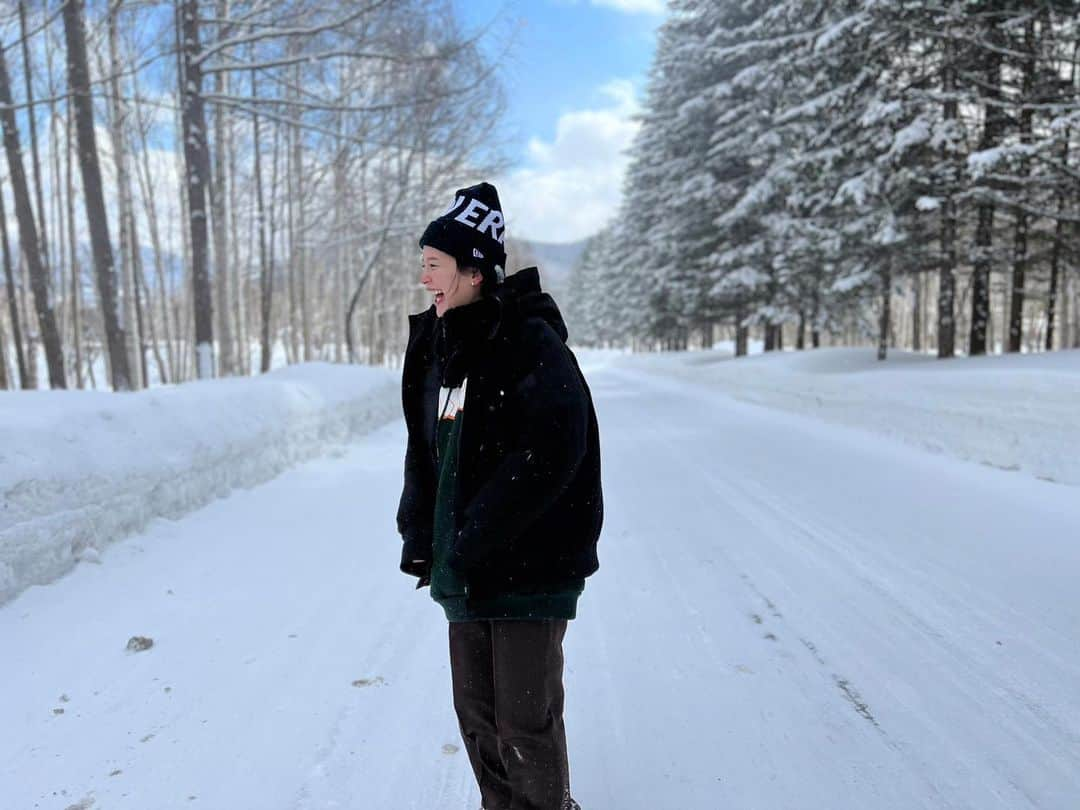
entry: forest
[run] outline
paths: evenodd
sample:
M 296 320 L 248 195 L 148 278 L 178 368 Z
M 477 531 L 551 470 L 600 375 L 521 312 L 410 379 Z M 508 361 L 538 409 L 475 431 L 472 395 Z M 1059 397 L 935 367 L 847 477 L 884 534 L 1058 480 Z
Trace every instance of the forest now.
M 491 30 L 465 31 L 451 3 L 440 0 L 169 0 L 66 0 L 34 4 L 22 0 L 0 3 L 0 114 L 5 152 L 0 192 L 3 275 L 0 281 L 0 388 L 101 388 L 122 391 L 187 380 L 267 371 L 273 364 L 313 361 L 384 363 L 401 351 L 407 314 L 426 305 L 416 280 L 415 238 L 419 227 L 462 181 L 497 169 L 501 161 L 497 127 L 505 101 L 496 66 L 498 39 Z
M 0 4 L 0 119 L 5 147 L 0 174 L 0 388 L 101 388 L 122 391 L 194 379 L 258 373 L 279 365 L 317 360 L 394 365 L 403 351 L 408 314 L 427 304 L 416 280 L 415 236 L 456 187 L 507 167 L 503 126 L 508 99 L 498 64 L 511 42 L 498 23 L 470 31 L 450 0 L 92 0 Z M 560 299 L 576 345 L 647 351 L 710 347 L 729 340 L 736 354 L 827 345 L 864 345 L 954 356 L 1080 348 L 1080 5 L 1070 0 L 831 0 L 672 0 L 659 31 L 619 211 L 586 245 Z M 511 243 L 511 257 L 526 259 L 528 247 Z
M 660 32 L 619 215 L 590 241 L 571 280 L 569 313 L 587 344 L 673 350 L 731 339 L 736 355 L 745 354 L 752 339 L 768 350 L 836 345 L 877 345 L 880 358 L 892 347 L 952 356 L 1080 348 L 1080 111 L 1078 3 L 1067 0 L 920 0 L 916 2 L 773 0 L 674 0 Z

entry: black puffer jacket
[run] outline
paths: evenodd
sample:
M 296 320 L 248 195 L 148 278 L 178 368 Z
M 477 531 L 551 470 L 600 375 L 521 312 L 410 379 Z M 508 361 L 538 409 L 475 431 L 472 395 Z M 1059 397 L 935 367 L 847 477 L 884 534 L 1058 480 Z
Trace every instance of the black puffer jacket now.
M 528 268 L 506 278 L 493 295 L 436 317 L 434 307 L 410 317 L 410 335 L 403 368 L 402 401 L 408 432 L 403 488 L 396 521 L 404 542 L 401 569 L 422 578 L 430 567 L 436 481 L 435 439 L 438 390 L 446 375 L 468 375 L 458 466 L 458 498 L 454 508 L 456 534 L 450 564 L 466 576 L 470 596 L 484 598 L 505 593 L 537 593 L 598 570 L 596 549 L 603 517 L 598 426 L 589 388 L 570 349 L 566 346 L 567 330 L 553 298 L 541 292 L 537 268 Z

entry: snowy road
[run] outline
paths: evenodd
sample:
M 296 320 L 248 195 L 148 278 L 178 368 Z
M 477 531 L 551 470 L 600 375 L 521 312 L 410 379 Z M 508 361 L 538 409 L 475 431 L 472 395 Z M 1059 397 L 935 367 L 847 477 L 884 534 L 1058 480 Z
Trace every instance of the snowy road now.
M 902 810 L 937 808 L 1072 810 L 1080 805 L 1080 503 L 1076 489 L 921 452 L 865 434 L 734 402 L 717 392 L 618 363 L 589 373 L 601 424 L 607 509 L 599 573 L 590 581 L 567 637 L 567 723 L 575 794 L 585 810 Z M 474 810 L 479 804 L 450 705 L 445 622 L 436 606 L 396 571 L 398 544 L 392 520 L 400 485 L 404 427 L 393 423 L 334 458 L 320 460 L 107 549 L 101 565 L 84 564 L 53 585 L 32 588 L 0 610 L 0 808 L 283 810 Z M 126 653 L 124 644 L 135 634 L 154 638 L 151 650 Z

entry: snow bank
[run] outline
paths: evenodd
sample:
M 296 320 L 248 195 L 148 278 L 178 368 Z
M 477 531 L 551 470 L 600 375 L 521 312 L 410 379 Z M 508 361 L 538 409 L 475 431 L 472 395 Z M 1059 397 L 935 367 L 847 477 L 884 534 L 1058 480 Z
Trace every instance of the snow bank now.
M 47 582 L 69 570 L 79 558 L 95 562 L 98 550 L 113 540 L 138 532 L 156 517 L 176 518 L 238 488 L 256 485 L 309 458 L 338 449 L 365 432 L 400 415 L 398 374 L 387 370 L 316 363 L 286 368 L 260 377 L 213 380 L 126 394 L 79 391 L 0 392 L 0 604 L 30 585 Z
M 808 415 L 882 434 L 933 451 L 1066 484 L 1080 485 L 1080 351 L 1069 351 L 1044 354 L 962 358 L 944 361 L 922 354 L 892 352 L 888 361 L 879 364 L 872 349 L 822 349 L 813 351 L 772 353 L 735 360 L 727 351 L 692 352 L 626 357 L 624 363 L 718 386 L 736 399 Z

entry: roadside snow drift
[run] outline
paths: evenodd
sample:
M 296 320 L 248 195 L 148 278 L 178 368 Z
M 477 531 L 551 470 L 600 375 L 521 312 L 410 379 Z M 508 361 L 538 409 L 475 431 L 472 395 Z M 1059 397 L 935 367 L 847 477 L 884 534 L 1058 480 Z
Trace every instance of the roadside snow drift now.
M 712 386 L 741 401 L 785 410 L 881 434 L 923 449 L 1064 484 L 1080 484 L 1080 351 L 940 360 L 927 355 L 893 351 L 886 362 L 877 362 L 873 349 L 828 349 L 799 352 L 780 352 L 735 359 L 724 350 L 629 356 L 625 363 Z
M 78 559 L 96 562 L 98 551 L 113 540 L 141 531 L 153 517 L 177 518 L 237 488 L 259 484 L 304 460 L 341 448 L 362 434 L 400 414 L 397 375 L 389 370 L 317 363 L 287 368 L 256 378 L 238 378 L 206 381 L 127 394 L 80 391 L 0 392 L 0 604 L 30 585 L 45 583 L 69 570 Z

